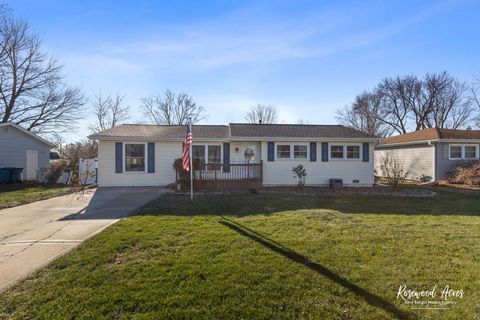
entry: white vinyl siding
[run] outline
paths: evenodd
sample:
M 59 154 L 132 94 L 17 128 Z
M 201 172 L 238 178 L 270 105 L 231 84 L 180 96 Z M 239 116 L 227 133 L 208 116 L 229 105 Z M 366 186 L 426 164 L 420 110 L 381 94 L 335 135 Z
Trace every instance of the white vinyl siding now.
M 316 156 L 317 161 L 311 161 L 308 155 L 306 159 L 288 159 L 288 162 L 283 159 L 275 159 L 275 161 L 266 161 L 268 151 L 267 142 L 262 142 L 261 151 L 263 162 L 263 180 L 264 185 L 296 185 L 297 181 L 291 173 L 291 169 L 299 164 L 303 164 L 307 172 L 306 185 L 325 186 L 329 184 L 329 178 L 343 179 L 344 185 L 351 186 L 370 186 L 374 184 L 373 155 L 373 143 L 370 144 L 370 161 L 366 162 L 361 161 L 339 161 L 333 160 L 326 162 L 322 162 L 321 149 L 321 141 L 317 141 Z M 276 146 L 287 144 L 282 142 L 275 142 Z M 345 145 L 358 145 L 358 143 L 351 142 Z M 354 180 L 358 180 L 358 183 L 353 183 Z M 332 142 L 331 145 L 338 145 Z
M 417 179 L 423 175 L 425 175 L 434 178 L 434 161 L 433 157 L 434 151 L 434 145 L 430 146 L 425 144 L 426 145 L 417 145 L 397 147 L 377 148 L 375 151 L 375 167 L 376 175 L 383 176 L 381 167 L 382 163 L 382 158 L 386 156 L 397 157 L 404 160 L 404 165 L 407 172 L 407 179 Z
M 181 158 L 182 150 L 182 142 L 157 142 L 155 145 L 155 173 L 139 172 L 131 172 L 115 173 L 115 142 L 105 141 L 98 142 L 98 180 L 99 186 L 163 186 L 175 182 L 175 172 L 172 166 L 175 159 Z

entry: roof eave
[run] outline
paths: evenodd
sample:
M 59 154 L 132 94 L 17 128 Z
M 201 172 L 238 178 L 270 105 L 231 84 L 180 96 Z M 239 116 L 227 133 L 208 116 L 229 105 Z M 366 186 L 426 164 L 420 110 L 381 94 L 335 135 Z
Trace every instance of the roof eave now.
M 436 138 L 434 139 L 426 139 L 422 140 L 412 141 L 393 143 L 380 143 L 380 144 L 376 146 L 380 148 L 383 147 L 391 147 L 409 145 L 421 144 L 430 143 L 480 143 L 480 139 L 448 139 L 442 139 Z

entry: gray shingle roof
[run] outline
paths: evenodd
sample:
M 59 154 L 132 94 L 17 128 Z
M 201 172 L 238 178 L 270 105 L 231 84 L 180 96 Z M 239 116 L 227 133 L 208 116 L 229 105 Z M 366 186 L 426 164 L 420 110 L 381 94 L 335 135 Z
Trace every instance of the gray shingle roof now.
M 208 139 L 251 138 L 323 138 L 350 138 L 357 139 L 362 138 L 371 139 L 376 137 L 357 130 L 338 125 L 312 125 L 290 124 L 256 124 L 232 123 L 228 126 L 222 125 L 194 125 L 192 130 L 194 139 L 200 139 L 204 138 Z M 132 140 L 136 138 L 140 139 L 155 140 L 171 140 L 184 139 L 186 134 L 186 129 L 184 125 L 138 125 L 127 124 L 117 126 L 113 128 L 93 134 L 89 138 L 100 139 L 128 139 Z
M 120 125 L 113 128 L 96 133 L 89 137 L 101 140 L 103 138 L 142 138 L 151 140 L 160 139 L 158 140 L 167 139 L 184 139 L 186 135 L 186 125 L 144 125 L 127 124 L 123 125 Z M 228 126 L 222 125 L 194 125 L 192 129 L 193 136 L 197 138 L 215 138 L 224 139 L 229 137 L 229 130 Z
M 276 137 L 295 138 L 299 137 L 312 138 L 318 138 L 322 137 L 327 138 L 376 138 L 375 136 L 340 125 L 320 125 L 286 124 L 255 124 L 231 123 L 230 128 L 232 137 Z

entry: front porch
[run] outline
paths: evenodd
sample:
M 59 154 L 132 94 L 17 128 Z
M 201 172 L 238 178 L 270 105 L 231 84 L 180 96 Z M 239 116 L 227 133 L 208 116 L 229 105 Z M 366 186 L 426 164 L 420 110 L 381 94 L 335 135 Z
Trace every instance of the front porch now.
M 194 191 L 207 191 L 212 192 L 235 191 L 246 191 L 254 189 L 260 189 L 263 184 L 263 162 L 261 161 L 258 163 L 227 164 L 218 163 L 200 164 L 194 164 L 193 181 Z M 188 177 L 176 168 L 176 184 L 182 186 L 189 186 L 189 174 Z

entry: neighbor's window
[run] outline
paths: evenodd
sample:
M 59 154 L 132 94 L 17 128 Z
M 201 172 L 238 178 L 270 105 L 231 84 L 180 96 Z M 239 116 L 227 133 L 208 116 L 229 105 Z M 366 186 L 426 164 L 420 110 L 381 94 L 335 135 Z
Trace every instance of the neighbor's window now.
M 290 158 L 290 145 L 277 145 L 277 158 Z
M 145 172 L 145 144 L 125 144 L 125 172 Z
M 347 159 L 360 159 L 360 146 L 356 145 L 351 145 L 347 146 Z
M 458 145 L 451 145 L 450 144 L 449 149 L 450 147 L 449 154 L 450 159 L 461 159 L 462 157 L 462 146 Z
M 344 157 L 344 152 L 343 145 L 332 145 L 331 148 L 331 158 L 334 159 L 343 159 Z
M 193 145 L 192 148 L 192 162 L 196 165 L 201 165 L 205 164 L 205 146 L 203 145 Z
M 466 146 L 464 147 L 465 159 L 475 159 L 477 156 L 476 146 Z
M 307 145 L 294 145 L 294 158 L 307 158 Z

